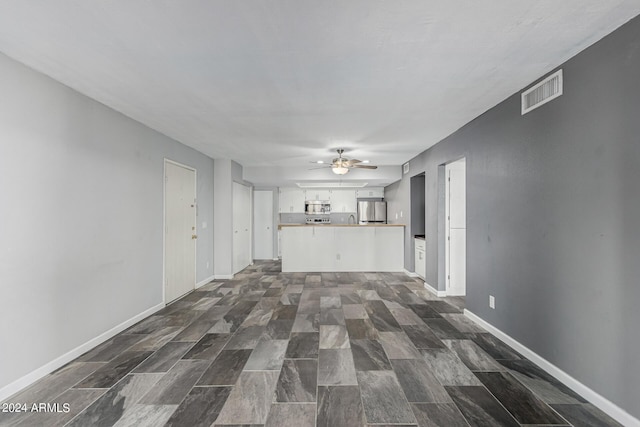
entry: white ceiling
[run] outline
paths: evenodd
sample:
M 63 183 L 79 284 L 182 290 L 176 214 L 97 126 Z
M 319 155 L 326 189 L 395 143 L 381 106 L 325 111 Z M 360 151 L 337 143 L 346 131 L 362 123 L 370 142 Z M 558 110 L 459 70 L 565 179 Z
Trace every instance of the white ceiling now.
M 319 159 L 330 160 L 339 146 L 347 149 L 346 156 L 367 159 L 377 165 L 400 165 L 640 13 L 639 0 L 450 1 L 418 0 L 271 0 L 267 1 L 217 0 L 122 0 L 100 1 L 72 0 L 1 0 L 0 5 L 0 51 L 129 116 L 212 157 L 233 159 L 246 167 L 290 166 Z

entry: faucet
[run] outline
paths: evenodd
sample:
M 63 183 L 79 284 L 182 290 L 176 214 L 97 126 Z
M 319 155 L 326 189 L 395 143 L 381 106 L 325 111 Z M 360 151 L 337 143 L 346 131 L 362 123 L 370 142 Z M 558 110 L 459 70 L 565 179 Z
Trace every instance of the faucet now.
M 356 217 L 352 214 L 350 214 L 348 220 L 348 224 L 351 224 L 351 220 L 353 219 L 353 224 L 355 224 L 356 223 L 355 218 Z

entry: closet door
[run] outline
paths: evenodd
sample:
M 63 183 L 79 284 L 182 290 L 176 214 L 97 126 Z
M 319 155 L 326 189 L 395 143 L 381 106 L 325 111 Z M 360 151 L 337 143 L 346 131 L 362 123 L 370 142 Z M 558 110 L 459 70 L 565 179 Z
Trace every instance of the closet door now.
M 233 274 L 237 273 L 246 267 L 251 263 L 251 192 L 250 188 L 241 184 L 234 182 L 233 187 Z
M 274 234 L 273 227 L 273 191 L 266 190 L 254 191 L 254 240 L 254 255 L 255 259 L 273 259 L 273 238 Z

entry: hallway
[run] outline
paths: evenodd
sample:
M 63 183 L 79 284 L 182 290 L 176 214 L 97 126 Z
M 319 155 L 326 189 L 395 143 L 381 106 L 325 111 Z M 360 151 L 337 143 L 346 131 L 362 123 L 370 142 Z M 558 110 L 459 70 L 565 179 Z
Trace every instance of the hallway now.
M 232 280 L 209 283 L 87 353 L 5 402 L 22 403 L 60 403 L 59 412 L 0 413 L 0 426 L 127 426 L 202 426 L 244 424 L 274 426 L 350 426 L 371 425 L 453 426 L 588 425 L 620 425 L 462 315 L 463 298 L 438 298 L 424 289 L 419 281 L 399 273 L 280 273 L 280 262 L 268 261 L 249 266 Z

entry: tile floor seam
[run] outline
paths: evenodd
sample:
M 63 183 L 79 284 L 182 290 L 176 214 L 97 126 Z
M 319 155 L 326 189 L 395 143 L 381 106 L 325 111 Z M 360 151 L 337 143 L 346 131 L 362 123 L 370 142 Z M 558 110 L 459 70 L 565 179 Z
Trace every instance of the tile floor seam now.
M 371 408 L 372 401 L 367 404 L 360 382 L 367 378 L 380 378 L 381 384 L 393 383 L 401 388 L 401 396 L 396 396 L 399 407 L 407 406 L 397 411 L 398 416 L 420 422 L 417 411 L 418 405 L 424 405 L 420 417 L 457 417 L 468 425 L 472 424 L 462 409 L 462 400 L 451 398 L 453 391 L 466 387 L 482 387 L 489 406 L 505 412 L 512 421 L 519 425 L 518 419 L 506 406 L 512 406 L 508 398 L 503 404 L 484 382 L 494 388 L 503 381 L 514 385 L 519 392 L 532 399 L 530 408 L 544 408 L 544 413 L 553 419 L 566 421 L 568 425 L 572 425 L 560 410 L 574 417 L 587 417 L 596 421 L 605 417 L 599 410 L 576 393 L 569 394 L 555 378 L 534 376 L 530 386 L 516 373 L 534 368 L 528 368 L 530 361 L 499 340 L 489 339 L 487 331 L 461 317 L 464 306 L 464 298 L 455 297 L 441 298 L 425 293 L 419 282 L 402 274 L 368 272 L 364 273 L 281 273 L 279 261 L 258 261 L 229 280 L 212 281 L 172 302 L 162 309 L 88 351 L 65 366 L 75 363 L 96 363 L 95 370 L 78 379 L 71 374 L 72 385 L 62 377 L 63 390 L 56 389 L 54 377 L 63 367 L 31 386 L 17 393 L 52 394 L 46 398 L 52 402 L 72 390 L 79 398 L 86 397 L 78 411 L 65 425 L 84 422 L 83 416 L 89 408 L 99 408 L 101 399 L 106 399 L 111 390 L 119 392 L 134 380 L 137 393 L 132 401 L 127 401 L 125 410 L 130 416 L 137 406 L 166 377 L 167 390 L 174 390 L 174 377 L 167 376 L 183 361 L 200 361 L 203 369 L 197 377 L 189 377 L 186 389 L 178 388 L 180 401 L 173 408 L 169 417 L 182 417 L 188 405 L 199 405 L 197 396 L 205 396 L 204 390 L 212 390 L 207 395 L 222 399 L 207 408 L 201 407 L 203 419 L 208 420 L 220 414 L 243 373 L 267 375 L 275 385 L 269 401 L 260 403 L 268 406 L 256 409 L 264 422 L 268 421 L 272 408 L 307 408 L 302 411 L 310 416 L 309 405 L 315 405 L 314 425 L 332 420 L 339 422 L 355 418 L 333 418 L 319 412 L 328 408 L 339 408 L 350 387 L 357 387 L 359 398 L 356 410 L 364 424 L 382 425 L 369 420 L 365 408 Z M 419 365 L 402 363 L 397 364 L 398 372 L 392 361 L 426 360 L 427 353 L 437 358 L 429 364 L 429 373 L 435 364 L 449 370 L 448 359 L 453 358 L 480 384 L 474 385 L 444 385 L 449 377 L 454 378 L 456 366 L 451 365 L 452 373 L 434 378 L 449 398 L 450 402 L 421 402 L 410 402 L 414 399 L 433 399 L 434 397 L 419 397 L 409 383 L 400 382 L 399 372 L 413 372 L 409 367 Z M 366 333 L 359 339 L 372 340 L 381 350 L 380 355 L 390 363 L 390 369 L 367 371 L 356 371 L 352 342 L 354 338 L 346 325 L 351 323 L 352 331 L 362 328 Z M 292 382 L 294 387 L 304 387 L 301 372 L 293 361 L 315 362 L 315 401 L 292 401 L 298 399 L 310 399 L 310 394 L 292 395 L 292 400 L 278 401 L 279 381 L 288 360 L 296 369 L 291 371 L 291 378 L 283 378 L 284 382 Z M 241 351 L 246 359 L 231 384 L 198 384 L 210 368 L 215 365 L 223 351 Z M 298 353 L 307 357 L 285 357 L 272 359 L 263 349 L 252 365 L 262 369 L 244 369 L 262 341 L 277 340 L 288 340 L 287 347 L 294 337 L 300 337 Z M 74 388 L 127 352 L 135 353 L 103 371 L 104 378 L 122 376 L 108 387 Z M 331 351 L 346 351 L 350 358 L 346 371 L 337 370 L 329 357 L 339 355 Z M 190 338 L 205 326 L 209 318 L 214 324 L 196 340 L 174 339 L 188 329 L 183 338 Z M 208 332 L 220 323 L 219 330 L 230 329 L 223 337 L 204 339 L 215 332 Z M 329 365 L 324 367 L 327 377 L 326 384 L 321 384 L 321 353 Z M 160 368 L 161 372 L 133 372 L 155 356 L 146 369 Z M 255 331 L 263 328 L 254 345 L 251 329 L 241 341 L 240 334 L 255 326 Z M 89 354 L 111 358 L 103 362 L 93 362 L 82 360 Z M 149 353 L 133 367 L 127 366 L 127 361 L 143 355 Z M 524 421 L 532 409 L 516 409 Z M 182 359 L 200 343 L 200 348 L 193 354 L 194 359 Z M 343 377 L 352 368 L 356 384 L 348 384 L 353 380 Z M 291 412 L 285 409 L 279 409 L 274 416 L 290 416 Z M 176 360 L 172 360 L 182 347 L 170 343 L 183 343 L 185 350 Z M 348 309 L 349 316 L 359 316 L 355 319 L 346 319 L 345 308 L 353 305 L 361 307 Z M 359 372 L 380 372 L 384 375 L 358 375 Z M 360 326 L 352 320 L 368 320 L 370 324 Z M 124 374 L 110 371 L 120 366 L 127 370 Z M 232 346 L 249 345 L 253 347 L 236 349 L 229 348 L 230 342 Z M 216 339 L 226 339 L 218 350 Z M 324 329 L 323 340 L 320 346 L 320 331 Z M 310 334 L 306 339 L 294 334 Z M 185 372 L 195 365 L 185 364 Z M 328 400 L 320 407 L 320 397 Z M 371 319 L 371 313 L 376 315 L 376 324 Z M 99 373 L 93 381 L 102 381 Z M 216 381 L 214 371 L 209 381 Z M 375 380 L 367 387 L 377 387 Z M 405 340 L 393 334 L 404 334 Z M 435 347 L 441 341 L 444 348 Z M 509 357 L 498 359 L 492 355 Z M 315 345 L 317 356 L 312 355 Z M 99 395 L 85 394 L 94 391 Z M 344 338 L 339 336 L 344 328 Z M 455 342 L 470 340 L 465 344 Z M 277 318 L 273 319 L 277 306 Z M 401 346 L 397 350 L 389 346 Z M 274 367 L 266 370 L 261 366 Z M 542 393 L 549 388 L 548 395 Z M 314 331 L 302 332 L 308 328 Z M 131 350 L 140 345 L 139 350 Z M 481 412 L 489 417 L 489 412 Z M 408 323 L 401 326 L 400 321 Z

